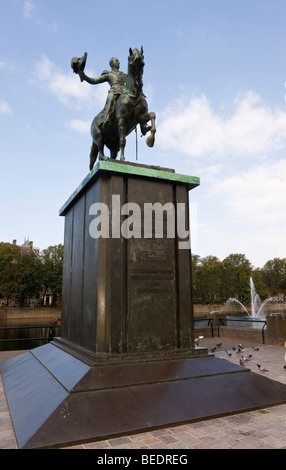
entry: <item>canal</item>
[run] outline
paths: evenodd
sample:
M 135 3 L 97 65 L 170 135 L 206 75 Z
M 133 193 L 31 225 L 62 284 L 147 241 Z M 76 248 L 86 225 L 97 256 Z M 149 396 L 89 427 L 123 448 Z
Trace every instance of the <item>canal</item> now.
M 0 320 L 0 351 L 23 350 L 29 350 L 47 343 L 54 337 L 60 336 L 60 325 L 56 325 L 55 321 L 50 322 L 45 319 L 18 319 Z

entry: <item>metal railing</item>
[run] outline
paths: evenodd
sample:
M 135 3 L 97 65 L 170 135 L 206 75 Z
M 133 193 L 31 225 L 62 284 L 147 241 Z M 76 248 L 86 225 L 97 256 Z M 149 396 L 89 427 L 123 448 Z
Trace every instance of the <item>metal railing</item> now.
M 55 336 L 55 329 L 61 327 L 61 325 L 55 324 L 51 325 L 43 325 L 29 326 L 31 325 L 24 326 L 4 327 L 0 327 L 0 332 L 2 331 L 17 330 L 27 330 L 46 329 L 48 332 L 46 336 L 35 337 L 31 337 L 9 338 L 0 339 L 0 343 L 8 342 L 21 341 L 47 341 L 49 342 L 53 340 Z
M 220 326 L 226 326 L 224 322 L 239 322 L 254 323 L 252 322 L 259 323 L 263 323 L 263 326 L 261 331 L 262 335 L 262 341 L 264 345 L 265 343 L 265 337 L 264 332 L 266 325 L 266 320 L 258 319 L 256 318 L 252 319 L 246 318 L 248 319 L 232 318 L 226 317 L 228 318 L 218 318 L 216 319 L 217 323 L 217 333 L 219 338 L 220 336 Z M 207 326 L 211 326 L 211 333 L 213 338 L 214 336 L 214 319 L 207 318 L 203 317 L 205 318 L 196 318 L 195 317 L 194 322 L 203 322 L 203 321 L 207 322 Z
M 262 333 L 262 341 L 264 345 L 265 343 L 265 339 L 264 330 L 266 326 L 266 320 L 256 319 L 258 318 L 250 319 L 242 319 L 234 318 L 236 319 L 224 318 L 218 318 L 218 323 L 217 327 L 218 337 L 220 337 L 220 326 L 226 326 L 224 322 L 237 322 L 256 323 L 264 323 L 264 324 L 261 331 Z
M 207 326 L 210 326 L 211 328 L 211 332 L 213 338 L 214 336 L 214 331 L 213 320 L 215 319 L 211 318 L 194 318 L 194 322 L 198 322 L 207 321 Z

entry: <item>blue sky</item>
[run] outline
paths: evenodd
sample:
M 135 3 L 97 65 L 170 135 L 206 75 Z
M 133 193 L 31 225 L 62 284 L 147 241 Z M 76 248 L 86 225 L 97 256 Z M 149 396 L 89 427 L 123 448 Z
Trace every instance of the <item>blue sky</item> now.
M 80 82 L 70 67 L 71 58 L 88 52 L 86 74 L 96 77 L 109 67 L 109 60 L 113 55 L 120 60 L 121 70 L 126 72 L 129 47 L 144 47 L 145 65 L 143 80 L 150 110 L 157 114 L 157 130 L 155 148 L 147 148 L 144 138 L 139 137 L 139 163 L 175 168 L 176 172 L 200 177 L 201 185 L 190 193 L 192 225 L 193 253 L 203 256 L 213 255 L 222 260 L 231 253 L 244 253 L 254 267 L 262 267 L 269 259 L 285 257 L 286 219 L 285 211 L 286 201 L 286 4 L 285 0 L 147 0 L 140 2 L 125 0 L 118 1 L 76 0 L 0 0 L 0 130 L 1 181 L 0 186 L 0 241 L 10 242 L 15 238 L 20 245 L 28 237 L 41 249 L 63 242 L 64 220 L 58 215 L 60 208 L 88 173 L 89 155 L 91 140 L 89 129 L 92 118 L 103 108 L 108 88 L 104 85 L 93 86 Z M 135 132 L 127 139 L 126 160 L 135 162 Z

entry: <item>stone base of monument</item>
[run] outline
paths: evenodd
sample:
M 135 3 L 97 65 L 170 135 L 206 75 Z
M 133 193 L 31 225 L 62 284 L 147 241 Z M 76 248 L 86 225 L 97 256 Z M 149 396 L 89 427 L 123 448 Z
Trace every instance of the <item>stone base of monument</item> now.
M 286 402 L 286 386 L 255 374 L 247 369 L 209 355 L 207 348 L 195 348 L 194 343 L 194 328 L 192 294 L 192 277 L 189 229 L 189 192 L 199 184 L 199 178 L 177 174 L 172 170 L 126 163 L 100 161 L 63 206 L 60 213 L 65 219 L 61 338 L 0 364 L 1 373 L 19 448 L 61 447 L 80 442 L 101 439 L 266 407 Z
M 286 386 L 252 372 L 248 369 L 210 355 L 206 356 L 204 351 L 198 350 L 192 359 L 186 357 L 132 362 L 90 365 L 57 346 L 57 341 L 35 349 L 4 362 L 0 366 L 1 373 L 19 448 L 28 449 L 62 447 L 77 443 L 104 439 L 169 426 L 268 407 L 286 402 Z

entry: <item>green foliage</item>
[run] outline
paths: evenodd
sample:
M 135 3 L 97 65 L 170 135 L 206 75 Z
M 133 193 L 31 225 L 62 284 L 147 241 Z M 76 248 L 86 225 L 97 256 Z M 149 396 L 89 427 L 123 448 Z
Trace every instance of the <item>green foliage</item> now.
M 209 256 L 202 258 L 197 255 L 193 255 L 192 260 L 193 284 L 193 297 L 195 303 L 224 303 L 230 298 L 236 298 L 244 304 L 250 304 L 250 277 L 252 276 L 257 293 L 261 300 L 283 293 L 285 298 L 286 284 L 286 259 L 280 259 L 276 258 L 267 262 L 262 269 L 254 269 L 249 261 L 244 254 L 231 254 L 221 262 L 217 257 Z
M 34 296 L 38 296 L 41 289 L 41 262 L 37 257 L 31 254 L 23 254 L 18 246 L 7 244 L 9 243 L 0 243 L 0 292 L 2 297 L 10 298 L 17 301 L 22 308 L 26 300 Z
M 204 258 L 197 257 L 193 257 L 193 282 L 195 297 L 195 301 L 198 303 L 214 303 L 218 301 L 218 297 L 221 289 L 221 266 L 220 262 L 217 258 L 212 256 L 208 256 Z
M 275 296 L 281 291 L 285 292 L 286 286 L 286 258 L 281 259 L 279 258 L 275 258 L 272 260 L 267 261 L 262 270 L 262 278 L 264 282 L 268 287 L 270 291 L 271 296 Z
M 17 270 L 16 261 L 19 257 L 20 253 L 20 249 L 18 246 L 12 245 L 8 243 L 0 243 L 0 297 L 11 297 L 16 290 L 17 282 Z
M 231 254 L 222 261 L 223 271 L 223 283 L 224 289 L 222 295 L 222 300 L 226 301 L 228 298 L 233 297 L 238 299 L 243 303 L 248 303 L 250 300 L 250 290 L 249 279 L 251 274 L 252 268 L 250 263 L 243 254 Z
M 53 296 L 53 300 L 54 304 L 61 299 L 63 260 L 63 245 L 52 246 L 42 252 L 40 258 L 31 253 L 23 253 L 20 247 L 6 243 L 0 243 L 0 297 L 17 301 L 22 308 L 27 300 L 34 297 L 39 298 L 41 293 L 51 292 Z
M 270 297 L 271 297 L 270 289 L 268 288 L 266 283 L 263 280 L 263 271 L 260 269 L 254 269 L 256 270 L 252 271 L 252 276 L 256 291 L 262 301 Z
M 60 245 L 50 246 L 41 252 L 42 270 L 42 277 L 43 287 L 44 293 L 50 291 L 53 297 L 53 305 L 61 301 L 62 287 L 63 258 L 64 248 L 62 244 L 58 244 Z

